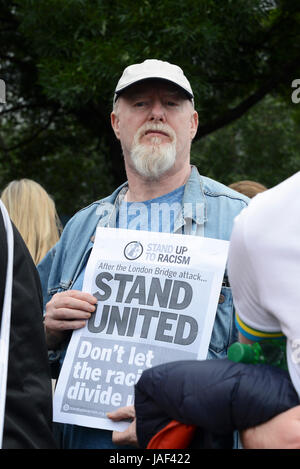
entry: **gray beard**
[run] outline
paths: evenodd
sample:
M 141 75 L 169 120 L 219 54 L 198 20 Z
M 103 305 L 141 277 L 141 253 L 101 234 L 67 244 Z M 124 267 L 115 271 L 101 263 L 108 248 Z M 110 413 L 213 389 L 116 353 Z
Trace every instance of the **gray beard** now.
M 161 143 L 161 138 L 158 136 L 153 137 L 152 142 L 148 144 L 142 144 L 138 143 L 141 132 L 141 128 L 135 136 L 130 154 L 132 164 L 136 172 L 147 179 L 152 180 L 157 180 L 165 173 L 174 166 L 176 159 L 176 135 L 173 135 L 173 141 L 169 143 Z

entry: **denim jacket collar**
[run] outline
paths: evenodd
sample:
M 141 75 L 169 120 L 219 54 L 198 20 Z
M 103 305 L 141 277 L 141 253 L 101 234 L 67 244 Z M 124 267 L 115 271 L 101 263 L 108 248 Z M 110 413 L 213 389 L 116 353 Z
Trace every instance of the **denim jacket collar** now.
M 206 210 L 205 197 L 202 182 L 199 174 L 195 166 L 192 166 L 191 173 L 189 178 L 186 184 L 182 202 L 182 210 L 179 214 L 175 222 L 174 229 L 175 233 L 183 232 L 186 234 L 195 234 L 203 236 L 204 232 L 204 224 L 206 220 L 206 215 L 205 217 Z

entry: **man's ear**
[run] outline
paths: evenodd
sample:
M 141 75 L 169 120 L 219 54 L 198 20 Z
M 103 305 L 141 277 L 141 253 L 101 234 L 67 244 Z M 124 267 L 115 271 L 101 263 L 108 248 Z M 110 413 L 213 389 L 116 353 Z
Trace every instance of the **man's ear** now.
M 112 111 L 111 116 L 111 124 L 115 134 L 118 140 L 119 138 L 120 140 L 119 123 L 119 119 L 117 115 L 114 111 Z
M 191 117 L 191 139 L 192 141 L 197 132 L 198 126 L 198 113 L 195 111 L 194 111 Z

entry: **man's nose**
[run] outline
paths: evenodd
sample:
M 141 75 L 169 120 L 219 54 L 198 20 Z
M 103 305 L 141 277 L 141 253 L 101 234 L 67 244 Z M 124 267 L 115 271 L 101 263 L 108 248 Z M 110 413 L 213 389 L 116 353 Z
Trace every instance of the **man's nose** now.
M 149 120 L 154 121 L 152 120 L 163 122 L 167 121 L 166 120 L 166 118 L 165 109 L 162 103 L 158 100 L 156 101 L 154 101 L 152 105 L 149 117 Z

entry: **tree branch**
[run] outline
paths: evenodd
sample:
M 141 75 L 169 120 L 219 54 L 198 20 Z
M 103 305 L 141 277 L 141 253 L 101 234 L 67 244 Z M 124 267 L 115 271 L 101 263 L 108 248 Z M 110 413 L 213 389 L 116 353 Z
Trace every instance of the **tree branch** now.
M 41 127 L 27 139 L 26 138 L 17 144 L 13 146 L 8 148 L 2 147 L 2 151 L 3 150 L 7 152 L 12 151 L 23 146 L 27 145 L 37 138 L 40 134 L 48 128 L 57 114 L 59 109 L 58 108 L 53 111 L 45 125 Z
M 299 61 L 298 59 L 287 65 L 282 65 L 283 73 L 279 73 L 276 77 L 270 79 L 261 85 L 261 87 L 234 108 L 229 110 L 219 117 L 199 127 L 196 136 L 194 140 L 197 140 L 231 123 L 239 118 L 247 112 L 252 107 L 264 98 L 269 93 L 275 89 L 280 84 L 292 79 L 292 75 L 295 70 L 299 68 Z
M 18 105 L 10 108 L 4 109 L 4 110 L 0 112 L 0 117 L 5 114 L 12 112 L 18 111 L 24 109 L 28 109 L 38 107 L 38 105 L 35 105 L 25 104 L 23 105 Z

